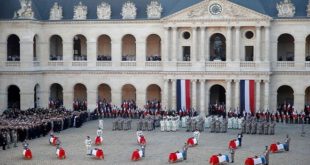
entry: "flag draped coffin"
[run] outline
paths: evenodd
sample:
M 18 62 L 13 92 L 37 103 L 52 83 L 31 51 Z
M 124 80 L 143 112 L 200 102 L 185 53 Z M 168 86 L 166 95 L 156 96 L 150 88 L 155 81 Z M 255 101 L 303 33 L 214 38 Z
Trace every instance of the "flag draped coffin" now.
M 244 110 L 248 113 L 250 113 L 250 111 L 253 115 L 255 112 L 255 81 L 253 80 L 240 80 L 240 107 L 242 111 Z
M 23 155 L 25 159 L 32 159 L 32 153 L 30 149 L 24 149 L 23 151 Z
M 234 149 L 238 148 L 240 145 L 240 144 L 239 140 L 233 139 L 235 140 L 231 140 L 229 143 L 229 147 L 233 148 Z
M 220 163 L 229 162 L 229 160 L 228 155 L 220 155 L 222 156 L 216 155 L 212 155 L 210 158 L 209 163 L 212 165 L 216 165 Z
M 142 158 L 143 154 L 142 150 L 136 150 L 134 151 L 133 151 L 131 160 L 132 159 L 134 161 L 138 160 Z
M 138 136 L 137 138 L 138 144 L 146 144 L 146 140 L 144 136 Z
M 175 153 L 170 153 L 169 156 L 169 160 L 170 162 L 174 162 L 178 161 L 183 160 L 183 153 L 179 152 L 173 152 Z
M 50 142 L 51 145 L 56 145 L 56 144 L 58 137 L 51 137 L 49 142 Z
M 188 145 L 191 146 L 197 145 L 198 143 L 197 139 L 193 137 L 192 137 L 188 139 L 187 142 Z
M 92 149 L 91 152 L 91 153 L 95 158 L 99 159 L 103 159 L 104 157 L 103 150 L 95 148 L 96 149 Z
M 178 79 L 176 83 L 176 87 L 177 95 L 176 93 L 177 99 L 177 110 L 184 109 L 184 108 L 188 111 L 190 110 L 191 106 L 191 89 L 190 80 L 180 80 Z
M 101 145 L 103 141 L 103 137 L 99 136 L 97 136 L 95 140 L 95 144 L 97 145 Z
M 59 159 L 65 159 L 66 156 L 65 151 L 63 148 L 58 148 L 60 149 L 56 149 L 56 154 Z
M 269 146 L 271 152 L 273 153 L 285 151 L 284 144 L 271 144 L 270 147 Z
M 261 157 L 253 158 L 247 158 L 245 161 L 245 165 L 262 165 L 266 164 L 266 160 L 264 156 L 259 156 Z

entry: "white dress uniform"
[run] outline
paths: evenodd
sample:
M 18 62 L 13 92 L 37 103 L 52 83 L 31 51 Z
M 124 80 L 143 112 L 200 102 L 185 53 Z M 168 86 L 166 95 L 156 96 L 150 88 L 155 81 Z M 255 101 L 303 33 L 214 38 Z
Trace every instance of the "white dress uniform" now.
M 193 137 L 198 141 L 200 136 L 200 132 L 199 131 L 195 131 L 194 133 L 193 131 Z
M 101 129 L 98 129 L 97 132 L 97 136 L 100 136 L 101 137 L 103 133 Z
M 90 138 L 87 138 L 85 141 L 85 143 L 87 151 L 86 153 L 89 154 L 91 154 L 91 146 L 92 142 Z
M 99 121 L 98 127 L 102 129 L 103 129 L 103 120 L 101 118 Z
M 161 131 L 165 131 L 165 122 L 166 121 L 162 120 L 161 119 L 160 124 Z

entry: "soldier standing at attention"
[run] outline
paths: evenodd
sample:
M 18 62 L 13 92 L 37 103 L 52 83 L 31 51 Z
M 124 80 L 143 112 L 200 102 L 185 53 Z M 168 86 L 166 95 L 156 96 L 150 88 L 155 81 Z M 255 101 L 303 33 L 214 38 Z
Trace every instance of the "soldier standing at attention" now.
M 231 163 L 234 163 L 235 149 L 234 149 L 231 147 L 229 147 L 230 152 L 231 156 Z
M 288 134 L 287 133 L 285 141 L 286 147 L 286 151 L 289 151 L 290 140 L 291 140 Z
M 267 135 L 268 135 L 269 125 L 268 121 L 267 123 L 266 121 L 264 124 L 264 134 Z
M 265 150 L 264 154 L 266 162 L 266 164 L 264 165 L 269 165 L 269 156 L 270 150 L 269 152 L 268 146 L 265 146 Z
M 242 142 L 243 134 L 241 133 L 240 132 L 237 136 L 237 138 L 240 144 L 240 146 L 242 146 Z
M 268 134 L 273 135 L 275 134 L 275 125 L 276 125 L 274 121 L 271 121 L 269 128 L 269 131 L 270 133 Z
M 190 117 L 188 117 L 186 121 L 186 124 L 187 130 L 185 131 L 189 132 L 190 131 L 191 121 Z

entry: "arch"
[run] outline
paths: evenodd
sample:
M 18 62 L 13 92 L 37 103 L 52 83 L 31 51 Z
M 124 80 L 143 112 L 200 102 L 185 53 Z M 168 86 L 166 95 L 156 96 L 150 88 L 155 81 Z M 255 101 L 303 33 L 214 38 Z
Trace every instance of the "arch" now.
M 125 35 L 122 39 L 122 61 L 135 61 L 136 59 L 136 39 L 133 35 L 129 34 Z
M 279 87 L 277 91 L 277 105 L 280 106 L 280 111 L 283 110 L 284 110 L 289 106 L 291 106 L 291 108 L 294 104 L 294 92 L 293 88 L 287 85 L 283 85 Z
M 122 100 L 127 100 L 136 102 L 136 89 L 133 85 L 129 84 L 125 84 L 122 88 Z
M 34 35 L 33 40 L 33 61 L 37 61 L 38 59 L 37 54 L 38 56 L 37 50 L 38 52 L 38 44 L 37 46 L 38 39 L 38 35 L 36 35 L 38 34 Z
M 107 35 L 102 35 L 98 37 L 97 44 L 97 61 L 111 61 L 111 38 Z
M 310 86 L 306 88 L 305 93 L 305 103 L 306 105 L 310 105 Z
M 224 113 L 226 102 L 226 92 L 225 88 L 222 85 L 216 84 L 211 87 L 209 92 L 210 92 L 209 102 L 210 104 L 210 110 L 209 114 L 213 114 L 213 115 L 222 113 L 223 111 Z
M 278 41 L 277 50 L 278 51 L 277 56 L 278 61 L 294 61 L 294 50 L 295 52 L 294 43 L 294 37 L 292 35 L 285 33 L 286 34 L 282 34 L 278 37 Z
M 214 33 L 210 38 L 210 61 L 218 60 L 222 61 L 226 61 L 226 39 L 224 35 L 220 33 Z
M 73 60 L 76 61 L 87 61 L 87 39 L 84 35 L 78 34 L 73 37 Z
M 305 58 L 306 61 L 310 61 L 310 36 L 309 34 L 306 38 L 306 42 L 304 43 L 306 43 L 305 48 L 306 49 L 305 52 L 305 56 L 306 60 Z
M 20 61 L 20 40 L 18 36 L 14 34 L 12 34 L 8 37 L 7 42 L 7 61 Z
M 149 61 L 161 61 L 161 39 L 159 35 L 156 34 L 152 34 L 148 36 L 146 40 L 146 60 Z
M 40 107 L 40 85 L 38 84 L 36 84 L 34 88 L 34 108 L 36 108 Z
M 102 83 L 104 84 L 100 84 L 98 87 L 98 101 L 100 101 L 110 103 L 111 101 L 112 96 L 111 95 L 111 88 L 108 84 Z
M 60 84 L 56 83 L 52 83 L 54 84 L 51 84 L 50 88 L 50 92 L 49 107 L 52 108 L 57 108 L 63 105 L 63 88 Z
M 9 108 L 15 108 L 20 109 L 20 90 L 18 86 L 14 85 L 10 85 L 7 89 L 8 105 L 7 103 L 8 107 Z
M 161 88 L 156 84 L 152 84 L 148 86 L 146 90 L 146 100 L 149 101 L 160 101 L 161 103 Z
M 63 42 L 62 38 L 58 35 L 54 35 L 50 37 L 50 58 L 48 58 L 52 61 L 57 61 L 55 60 L 59 61 L 63 60 Z

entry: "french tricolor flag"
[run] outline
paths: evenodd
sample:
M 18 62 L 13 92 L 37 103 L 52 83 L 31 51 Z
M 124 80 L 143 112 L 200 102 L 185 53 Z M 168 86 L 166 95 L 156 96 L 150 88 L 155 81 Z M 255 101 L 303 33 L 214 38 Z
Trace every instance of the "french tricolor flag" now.
M 251 112 L 252 114 L 255 113 L 255 81 L 253 80 L 240 80 L 240 107 L 243 112 L 244 109 L 247 113 Z
M 188 111 L 190 110 L 191 106 L 191 98 L 190 100 L 191 94 L 191 89 L 190 80 L 180 80 L 178 79 L 176 83 L 177 99 L 177 110 L 184 109 L 184 108 Z

